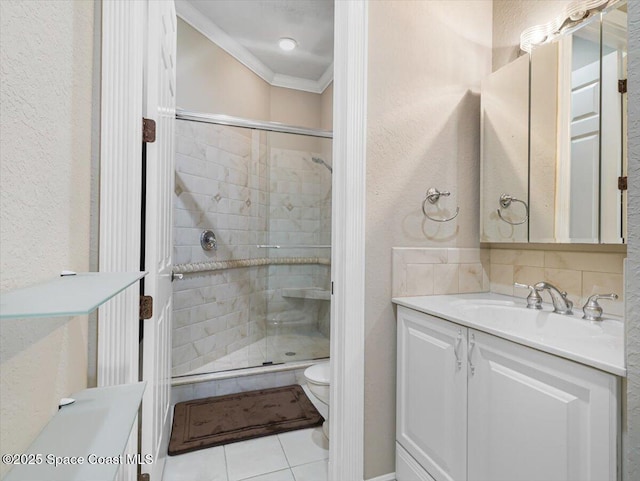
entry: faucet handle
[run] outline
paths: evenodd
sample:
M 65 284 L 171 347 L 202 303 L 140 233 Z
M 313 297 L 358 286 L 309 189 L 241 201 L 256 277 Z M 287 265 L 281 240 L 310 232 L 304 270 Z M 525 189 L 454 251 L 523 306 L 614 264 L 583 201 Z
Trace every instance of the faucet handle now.
M 618 295 L 614 293 L 601 295 L 602 294 L 595 294 L 589 297 L 587 301 L 583 307 L 583 319 L 593 321 L 601 321 L 602 319 L 603 310 L 599 303 L 598 304 L 598 299 L 605 299 L 614 300 L 618 299 Z
M 533 286 L 519 283 L 515 282 L 514 285 L 515 287 L 522 288 L 530 289 L 530 292 L 527 298 L 527 308 L 532 309 L 542 309 L 542 298 L 539 293 L 537 288 Z

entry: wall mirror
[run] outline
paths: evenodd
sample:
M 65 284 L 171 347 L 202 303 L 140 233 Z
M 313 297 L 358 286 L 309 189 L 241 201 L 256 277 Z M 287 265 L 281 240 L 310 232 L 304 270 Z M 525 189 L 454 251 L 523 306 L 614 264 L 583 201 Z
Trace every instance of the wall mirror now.
M 584 22 L 572 26 L 551 41 L 532 47 L 530 53 L 494 73 L 482 84 L 482 129 L 481 242 L 584 243 L 624 243 L 626 236 L 626 80 L 627 33 L 626 2 L 622 1 L 589 15 Z M 513 99 L 514 91 L 528 92 L 526 130 L 511 124 L 519 121 L 513 113 L 523 101 Z M 514 70 L 524 57 L 528 63 L 525 73 L 509 81 L 526 83 L 526 87 L 507 86 L 501 78 Z M 522 174 L 522 147 L 528 143 L 527 159 L 528 177 Z M 496 110 L 501 103 L 505 104 L 510 120 Z M 501 116 L 500 133 L 494 131 Z M 502 88 L 494 87 L 502 82 Z

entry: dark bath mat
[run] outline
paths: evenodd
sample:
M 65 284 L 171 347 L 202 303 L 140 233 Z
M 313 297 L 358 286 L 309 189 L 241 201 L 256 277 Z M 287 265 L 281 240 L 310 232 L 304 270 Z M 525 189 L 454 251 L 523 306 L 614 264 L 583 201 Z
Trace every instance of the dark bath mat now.
M 253 391 L 182 402 L 175 405 L 173 424 L 168 451 L 169 456 L 206 448 L 289 431 L 321 425 L 324 420 L 298 384 L 283 387 Z

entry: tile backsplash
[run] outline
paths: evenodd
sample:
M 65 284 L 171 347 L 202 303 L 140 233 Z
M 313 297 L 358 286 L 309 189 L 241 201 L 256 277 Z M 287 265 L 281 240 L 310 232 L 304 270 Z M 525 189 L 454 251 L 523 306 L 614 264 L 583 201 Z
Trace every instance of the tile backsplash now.
M 528 290 L 513 287 L 514 281 L 530 285 L 542 281 L 548 282 L 567 292 L 575 307 L 574 311 L 579 312 L 589 296 L 596 293 L 604 294 L 615 293 L 620 297 L 617 301 L 601 301 L 604 312 L 613 315 L 624 316 L 624 292 L 623 265 L 626 254 L 621 252 L 582 252 L 559 250 L 509 249 L 493 248 L 392 248 L 392 296 L 397 297 L 490 291 L 525 298 L 528 294 Z M 548 295 L 543 293 L 544 302 L 550 302 Z
M 392 249 L 392 297 L 480 292 L 487 292 L 490 286 L 488 273 L 489 263 L 488 252 L 477 248 L 404 248 L 398 247 Z
M 605 313 L 616 315 L 624 315 L 624 291 L 623 268 L 626 253 L 590 252 L 560 251 L 552 250 L 524 250 L 491 248 L 489 256 L 490 260 L 490 291 L 498 293 L 526 297 L 528 293 L 527 289 L 514 288 L 513 283 L 531 284 L 542 281 L 546 281 L 567 292 L 569 297 L 574 303 L 574 311 L 579 312 L 589 296 L 596 293 L 602 294 L 615 293 L 620 297 L 617 301 L 602 300 L 601 304 Z M 548 295 L 543 293 L 543 299 L 548 302 Z

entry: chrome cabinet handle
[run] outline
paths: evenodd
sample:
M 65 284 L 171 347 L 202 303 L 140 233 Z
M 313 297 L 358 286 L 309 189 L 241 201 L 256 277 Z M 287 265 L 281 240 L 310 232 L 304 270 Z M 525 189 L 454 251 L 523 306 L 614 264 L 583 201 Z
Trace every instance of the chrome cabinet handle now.
M 459 351 L 461 345 L 462 339 L 462 329 L 458 329 L 458 332 L 454 349 L 454 353 L 456 358 L 456 362 L 457 370 L 460 370 L 462 367 L 462 362 L 461 357 Z
M 511 225 L 519 225 L 523 224 L 528 221 L 529 213 L 529 208 L 526 202 L 507 194 L 502 194 L 499 199 L 499 203 L 500 207 L 497 210 L 498 215 L 501 220 Z M 522 203 L 525 208 L 525 216 L 523 220 L 519 222 L 512 222 L 504 218 L 501 213 L 501 209 L 506 209 L 511 206 L 512 202 L 517 202 Z
M 473 364 L 472 360 L 472 356 L 475 346 L 475 337 L 473 333 L 472 333 L 470 337 L 469 345 L 468 358 L 468 362 L 470 370 L 470 374 L 473 376 L 475 372 L 475 367 Z
M 424 215 L 431 220 L 437 222 L 447 222 L 452 220 L 458 216 L 459 212 L 459 207 L 456 208 L 456 213 L 452 217 L 439 219 L 430 216 L 426 211 L 426 204 L 427 200 L 432 205 L 437 203 L 441 196 L 446 197 L 450 195 L 450 191 L 443 191 L 441 192 L 437 189 L 432 187 L 427 190 L 425 199 L 422 204 L 422 210 Z

